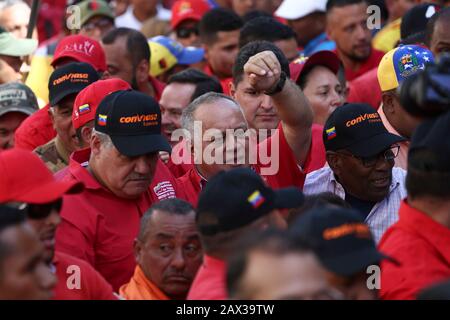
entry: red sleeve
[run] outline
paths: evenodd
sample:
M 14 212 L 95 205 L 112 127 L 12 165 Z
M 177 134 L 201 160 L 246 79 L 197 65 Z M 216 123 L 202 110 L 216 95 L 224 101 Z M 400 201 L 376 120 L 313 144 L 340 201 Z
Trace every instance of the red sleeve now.
M 97 229 L 103 229 L 104 227 L 101 217 L 89 214 L 89 209 L 84 205 L 83 200 L 76 196 L 64 196 L 63 209 L 62 207 L 61 216 L 62 220 L 60 225 L 58 226 L 56 234 L 56 250 L 66 253 L 70 255 L 86 261 L 95 267 L 95 236 L 97 233 Z
M 302 189 L 305 181 L 305 174 L 300 169 L 297 163 L 295 156 L 290 147 L 285 137 L 281 122 L 280 123 L 276 132 L 273 136 L 261 142 L 258 146 L 258 170 L 272 188 L 277 189 L 291 186 L 295 186 Z M 261 158 L 261 154 L 264 158 L 265 155 L 270 155 L 271 160 L 270 165 L 264 164 Z
M 397 230 L 396 234 L 391 233 L 389 237 L 384 237 L 380 243 L 380 251 L 398 261 L 401 265 L 397 265 L 387 260 L 381 264 L 381 286 L 380 295 L 383 300 L 398 300 L 415 299 L 418 293 L 427 287 L 444 280 L 449 277 L 448 264 L 440 258 L 433 247 L 429 245 L 420 238 L 406 237 L 400 234 L 401 230 Z
M 90 265 L 85 263 L 84 267 L 85 273 L 86 278 L 83 280 L 87 282 L 90 291 L 89 295 L 91 300 L 117 300 L 117 297 L 113 293 L 113 289 L 111 285 L 103 278 L 103 276 Z

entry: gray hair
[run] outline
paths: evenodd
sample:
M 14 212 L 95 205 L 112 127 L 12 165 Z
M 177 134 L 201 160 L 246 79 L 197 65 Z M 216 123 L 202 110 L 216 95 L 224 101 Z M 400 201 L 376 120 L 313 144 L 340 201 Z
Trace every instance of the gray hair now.
M 183 128 L 188 130 L 192 135 L 194 128 L 194 123 L 195 119 L 194 114 L 199 107 L 204 104 L 212 104 L 218 101 L 223 99 L 231 101 L 242 113 L 242 109 L 236 101 L 230 97 L 221 93 L 213 92 L 209 92 L 204 94 L 197 98 L 188 105 L 183 111 L 181 120 Z
M 19 4 L 23 4 L 27 6 L 29 9 L 29 5 L 25 2 L 22 0 L 4 0 L 0 1 L 0 11 L 4 10 L 8 8 Z
M 98 131 L 93 128 L 92 131 L 92 135 L 93 135 L 97 136 L 101 143 L 104 147 L 109 148 L 113 146 L 113 143 L 109 135 L 106 134 Z

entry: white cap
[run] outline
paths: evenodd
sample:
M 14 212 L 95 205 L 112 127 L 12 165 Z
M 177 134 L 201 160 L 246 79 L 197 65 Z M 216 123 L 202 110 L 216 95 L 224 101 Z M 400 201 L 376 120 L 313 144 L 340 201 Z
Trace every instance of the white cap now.
M 282 18 L 289 20 L 295 20 L 306 16 L 312 13 L 317 11 L 322 12 L 326 12 L 326 6 L 327 0 L 284 0 L 278 9 L 276 10 L 275 15 Z

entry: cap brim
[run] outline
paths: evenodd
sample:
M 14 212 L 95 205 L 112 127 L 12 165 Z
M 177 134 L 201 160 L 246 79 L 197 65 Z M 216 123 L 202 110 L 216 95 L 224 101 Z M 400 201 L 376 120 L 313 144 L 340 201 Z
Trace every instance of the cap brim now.
M 361 157 L 368 157 L 376 155 L 390 147 L 392 145 L 399 142 L 405 141 L 406 139 L 400 136 L 392 134 L 388 132 L 386 132 L 374 136 L 364 140 L 352 145 L 345 147 L 345 149 L 349 150 L 353 155 Z
M 205 53 L 204 49 L 200 48 L 190 47 L 185 47 L 181 55 L 177 57 L 178 63 L 179 64 L 184 65 L 188 65 L 200 62 L 204 59 L 204 53 Z
M 340 255 L 331 257 L 326 257 L 319 254 L 318 255 L 321 261 L 327 270 L 331 271 L 339 275 L 346 277 L 356 274 L 363 271 L 365 272 L 367 267 L 371 265 L 379 264 L 382 260 L 387 259 L 394 261 L 393 259 L 381 253 L 374 247 L 372 248 L 367 248 L 358 252 L 353 252 L 344 256 Z
M 302 192 L 298 188 L 294 187 L 290 187 L 286 188 L 274 190 L 275 194 L 275 202 L 274 206 L 278 209 L 290 209 L 299 207 L 303 204 L 304 200 L 304 196 Z
M 69 88 L 66 90 L 62 92 L 61 92 L 55 96 L 49 101 L 51 106 L 57 105 L 58 103 L 66 97 L 71 94 L 78 94 L 85 86 L 78 88 Z
M 51 202 L 56 200 L 60 198 L 66 194 L 76 194 L 81 192 L 85 189 L 83 183 L 74 181 L 52 181 L 41 186 L 29 192 L 22 193 L 16 197 L 15 201 L 29 203 L 37 204 L 41 204 Z
M 37 111 L 37 110 L 32 108 L 26 107 L 14 106 L 10 106 L 12 107 L 5 107 L 1 108 L 0 106 L 0 116 L 2 116 L 7 113 L 13 112 L 17 112 L 22 113 L 28 115 L 30 115 Z
M 183 16 L 171 21 L 171 27 L 173 30 L 177 28 L 181 23 L 187 20 L 201 21 L 202 16 L 201 14 L 193 13 L 191 14 L 187 14 Z
M 38 45 L 38 44 L 37 40 L 31 39 L 18 39 L 11 35 L 9 36 L 13 39 L 7 44 L 2 46 L 2 49 L 0 50 L 0 54 L 4 55 L 17 57 L 26 56 L 32 54 L 36 49 Z
M 149 134 L 145 135 L 139 135 L 117 136 L 110 136 L 113 143 L 120 153 L 124 155 L 129 157 L 133 157 L 161 151 L 171 152 L 171 147 L 166 138 L 160 134 Z

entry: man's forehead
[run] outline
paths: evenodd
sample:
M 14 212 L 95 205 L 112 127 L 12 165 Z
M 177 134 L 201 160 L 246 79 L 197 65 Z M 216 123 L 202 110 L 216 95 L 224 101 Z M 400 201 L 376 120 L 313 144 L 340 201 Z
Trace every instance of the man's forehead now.
M 187 236 L 193 236 L 198 234 L 195 224 L 195 212 L 193 211 L 184 215 L 168 213 L 168 212 L 160 210 L 155 210 L 152 214 L 147 224 L 147 228 L 150 228 L 150 234 L 154 237 L 161 237 L 159 238 L 175 236 L 179 231 Z

